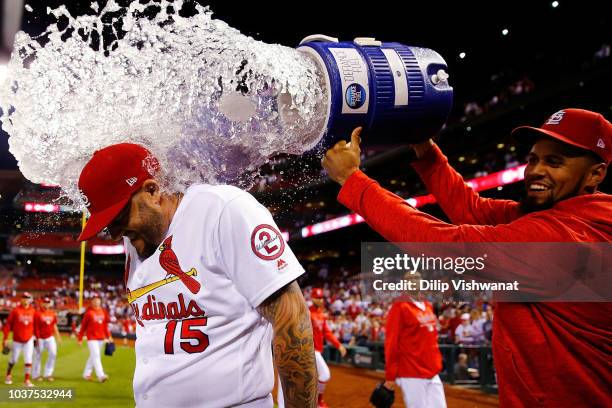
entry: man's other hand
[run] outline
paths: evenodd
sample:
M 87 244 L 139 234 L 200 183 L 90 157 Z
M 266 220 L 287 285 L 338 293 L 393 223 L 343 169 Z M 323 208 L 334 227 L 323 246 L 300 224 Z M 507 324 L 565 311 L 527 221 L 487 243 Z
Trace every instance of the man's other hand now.
M 417 144 L 413 144 L 409 145 L 415 152 L 417 159 L 420 159 L 430 150 L 434 143 L 432 139 L 431 138 L 423 142 Z

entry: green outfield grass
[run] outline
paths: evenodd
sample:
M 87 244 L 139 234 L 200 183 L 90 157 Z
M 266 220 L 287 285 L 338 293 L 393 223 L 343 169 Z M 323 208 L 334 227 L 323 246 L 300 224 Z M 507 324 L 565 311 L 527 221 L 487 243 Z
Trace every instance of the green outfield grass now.
M 79 346 L 75 339 L 64 337 L 62 342 L 58 344 L 58 355 L 54 374 L 55 382 L 35 381 L 36 388 L 50 388 L 63 387 L 73 389 L 73 402 L 22 402 L 16 403 L 0 402 L 0 406 L 8 406 L 21 408 L 36 407 L 86 407 L 90 408 L 125 407 L 134 407 L 132 384 L 133 374 L 135 366 L 135 355 L 133 347 L 123 346 L 120 340 L 116 342 L 117 348 L 112 357 L 102 355 L 102 362 L 105 372 L 109 376 L 109 380 L 103 384 L 96 381 L 86 381 L 81 377 L 88 355 L 88 350 L 84 340 L 83 346 Z M 13 385 L 4 385 L 4 381 L 8 360 L 8 356 L 0 354 L 0 389 L 3 395 L 7 396 L 7 390 L 11 388 L 21 388 L 23 384 L 23 358 L 21 355 L 19 361 L 13 370 Z M 43 365 L 46 360 L 46 353 L 43 353 Z

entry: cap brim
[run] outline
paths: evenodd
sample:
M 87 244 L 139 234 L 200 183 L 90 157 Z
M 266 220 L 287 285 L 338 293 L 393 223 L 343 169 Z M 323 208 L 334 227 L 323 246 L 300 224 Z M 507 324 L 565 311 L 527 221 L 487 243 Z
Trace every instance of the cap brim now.
M 543 129 L 534 127 L 526 126 L 522 126 L 515 129 L 511 132 L 511 136 L 521 143 L 526 144 L 533 144 L 538 138 L 543 136 L 552 138 L 573 146 L 588 150 L 590 150 L 590 147 L 579 144 L 569 139 L 558 133 Z
M 88 240 L 96 235 L 112 222 L 115 217 L 119 214 L 131 198 L 132 197 L 128 197 L 101 211 L 93 213 L 87 222 L 85 227 L 79 236 L 77 240 L 82 241 Z

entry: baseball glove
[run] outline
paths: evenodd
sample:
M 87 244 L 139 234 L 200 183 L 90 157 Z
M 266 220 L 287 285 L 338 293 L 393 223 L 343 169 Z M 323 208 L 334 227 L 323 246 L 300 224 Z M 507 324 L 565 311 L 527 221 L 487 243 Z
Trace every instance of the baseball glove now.
M 10 352 L 10 347 L 7 345 L 2 348 L 2 354 L 4 355 L 8 355 Z
M 104 354 L 108 356 L 112 356 L 115 350 L 115 346 L 114 342 L 107 342 L 105 345 L 105 347 Z
M 384 386 L 384 382 L 380 382 L 376 387 L 372 393 L 370 397 L 370 402 L 377 408 L 390 408 L 394 402 L 395 396 L 394 391 L 389 389 Z

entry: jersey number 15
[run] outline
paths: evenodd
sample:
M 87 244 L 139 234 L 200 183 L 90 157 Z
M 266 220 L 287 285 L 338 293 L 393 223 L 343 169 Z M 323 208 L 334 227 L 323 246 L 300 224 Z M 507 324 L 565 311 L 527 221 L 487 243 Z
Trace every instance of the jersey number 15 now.
M 181 320 L 171 320 L 166 325 L 166 332 L 164 344 L 164 350 L 166 354 L 174 354 L 174 337 L 177 325 L 181 323 L 180 334 L 180 345 L 181 349 L 188 353 L 202 353 L 209 345 L 209 337 L 199 329 L 193 329 L 194 326 L 207 326 L 207 318 L 203 318 L 197 318 Z M 191 342 L 195 340 L 195 344 Z

